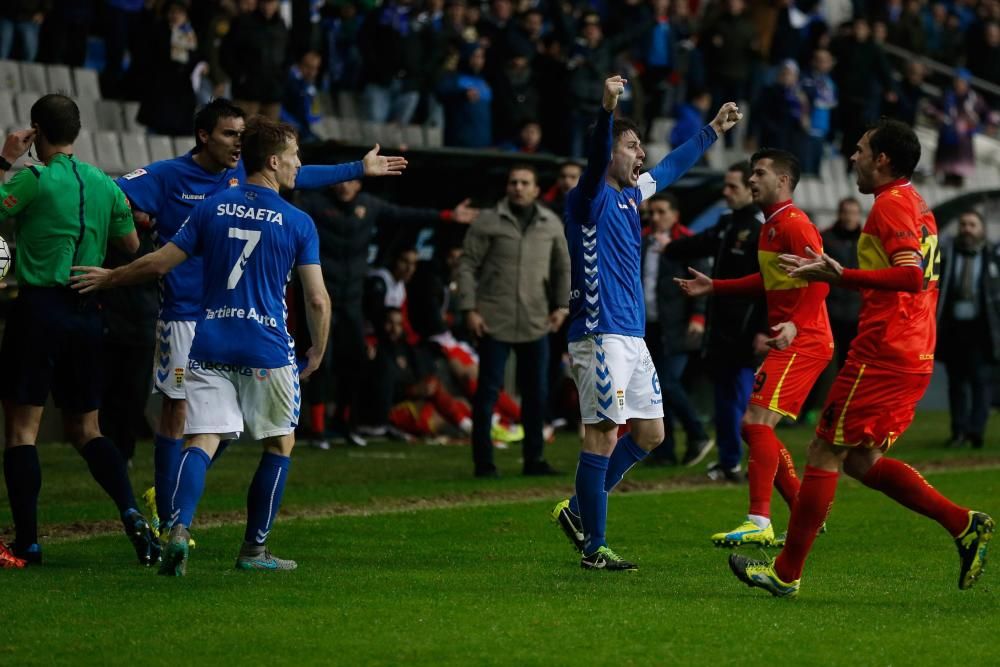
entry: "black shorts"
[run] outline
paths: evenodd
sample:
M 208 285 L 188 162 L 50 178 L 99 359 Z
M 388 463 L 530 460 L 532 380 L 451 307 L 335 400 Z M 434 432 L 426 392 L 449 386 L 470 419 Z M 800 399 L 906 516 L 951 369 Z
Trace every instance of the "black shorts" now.
M 0 350 L 0 368 L 4 369 L 5 376 L 0 391 L 2 398 L 18 405 L 44 406 L 51 390 L 56 406 L 68 412 L 79 413 L 89 412 L 99 408 L 102 391 L 102 359 L 103 327 L 97 298 L 80 295 L 66 287 L 21 287 L 8 317 Z

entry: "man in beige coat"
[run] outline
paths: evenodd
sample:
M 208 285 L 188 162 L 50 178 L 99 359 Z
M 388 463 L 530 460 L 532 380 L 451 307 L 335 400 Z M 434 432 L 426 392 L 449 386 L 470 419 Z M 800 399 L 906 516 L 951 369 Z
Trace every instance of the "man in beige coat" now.
M 479 341 L 480 364 L 478 386 L 473 403 L 473 456 L 476 477 L 497 477 L 490 434 L 493 408 L 502 385 L 507 358 L 513 349 L 517 358 L 517 382 L 522 402 L 524 475 L 547 475 L 558 474 L 544 459 L 543 419 L 546 402 L 549 345 L 548 334 L 559 329 L 568 313 L 570 278 L 569 256 L 562 221 L 552 212 L 537 203 L 539 189 L 535 169 L 529 166 L 515 166 L 509 172 L 505 197 L 492 209 L 482 211 L 467 233 L 459 269 L 459 304 L 469 330 Z

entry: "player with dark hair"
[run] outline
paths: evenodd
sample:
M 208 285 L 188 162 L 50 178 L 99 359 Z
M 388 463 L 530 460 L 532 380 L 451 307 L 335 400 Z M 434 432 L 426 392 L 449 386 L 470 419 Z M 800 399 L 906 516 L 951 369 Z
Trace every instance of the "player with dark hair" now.
M 566 213 L 566 231 L 571 260 L 570 324 L 568 337 L 574 378 L 578 388 L 584 436 L 576 477 L 576 496 L 558 504 L 551 515 L 582 554 L 581 565 L 584 569 L 635 570 L 636 565 L 619 557 L 607 545 L 605 537 L 608 492 L 619 483 L 626 472 L 664 440 L 662 399 L 655 369 L 643 339 L 645 332 L 645 309 L 640 267 L 641 241 L 640 202 L 673 183 L 702 157 L 705 151 L 742 117 L 734 103 L 724 103 L 717 116 L 686 143 L 678 147 L 649 171 L 640 175 L 645 156 L 635 124 L 625 120 L 614 120 L 614 111 L 627 81 L 615 75 L 605 81 L 602 104 L 590 143 L 587 166 L 577 187 L 568 194 Z M 629 422 L 631 432 L 617 439 L 618 425 Z
M 920 144 L 913 130 L 897 120 L 882 120 L 861 137 L 852 156 L 859 192 L 876 196 L 858 243 L 859 269 L 846 269 L 829 256 L 811 250 L 779 258 L 791 279 L 831 283 L 861 291 L 862 305 L 857 336 L 827 398 L 821 421 L 808 451 L 805 474 L 791 514 L 786 545 L 774 561 L 757 561 L 733 554 L 729 565 L 738 579 L 778 596 L 796 596 L 799 590 L 801 573 L 812 544 L 832 505 L 841 464 L 847 474 L 909 508 L 940 523 L 955 540 L 960 558 L 959 589 L 969 589 L 982 574 L 995 522 L 989 515 L 957 505 L 934 489 L 918 472 L 901 461 L 883 456 L 912 422 L 917 404 L 929 386 L 934 358 L 939 268 L 936 221 L 909 179 L 920 158 Z
M 274 557 L 265 545 L 280 504 L 288 473 L 300 403 L 299 382 L 317 368 L 325 351 L 331 306 L 319 265 L 318 237 L 313 220 L 281 198 L 278 189 L 293 187 L 300 165 L 295 128 L 257 116 L 247 124 L 242 143 L 247 167 L 252 170 L 245 185 L 229 188 L 198 205 L 167 245 L 125 266 L 113 270 L 80 266 L 81 274 L 73 278 L 74 286 L 83 292 L 129 284 L 164 275 L 193 255 L 202 256 L 204 294 L 186 372 L 188 412 L 185 431 L 188 438 L 171 498 L 174 514 L 160 574 L 179 576 L 186 572 L 191 526 L 210 462 L 223 440 L 237 437 L 244 428 L 265 448 L 248 493 L 246 531 L 236 564 L 237 569 L 291 570 L 297 563 Z M 296 268 L 305 292 L 306 318 L 313 346 L 306 352 L 306 367 L 298 373 L 294 345 L 286 326 L 285 288 L 292 269 Z
M 758 246 L 760 272 L 732 280 L 714 280 L 693 270 L 694 279 L 679 281 L 687 294 L 697 296 L 714 292 L 721 295 L 765 295 L 768 307 L 768 323 L 774 335 L 766 341 L 770 350 L 756 374 L 747 411 L 743 418 L 741 432 L 749 451 L 747 474 L 749 490 L 749 508 L 746 520 L 733 530 L 712 534 L 711 539 L 717 546 L 770 545 L 776 541 L 770 518 L 771 487 L 776 486 L 788 505 L 793 505 L 799 486 L 791 456 L 775 433 L 775 427 L 783 417 L 796 418 L 814 383 L 832 358 L 833 342 L 825 301 L 830 286 L 788 277 L 777 262 L 780 254 L 805 254 L 805 248 L 822 248 L 820 232 L 804 212 L 793 204 L 792 195 L 800 176 L 799 162 L 790 152 L 774 149 L 764 149 L 752 155 L 750 185 L 754 199 L 765 215 Z
M 148 566 L 160 559 L 160 547 L 146 520 L 138 510 L 125 461 L 112 441 L 101 433 L 99 422 L 102 382 L 103 322 L 96 299 L 75 294 L 68 285 L 74 263 L 102 264 L 110 241 L 130 255 L 140 246 L 125 195 L 104 172 L 75 158 L 73 147 L 81 128 L 79 111 L 72 99 L 53 93 L 37 100 L 30 110 L 32 129 L 11 133 L 0 152 L 0 178 L 34 143 L 41 165 L 26 167 L 0 188 L 0 221 L 15 217 L 17 239 L 15 267 L 19 289 L 4 333 L 0 356 L 5 375 L 3 391 L 7 436 L 4 453 L 4 473 L 16 534 L 12 550 L 17 561 L 38 564 L 43 560 L 37 531 L 37 505 L 42 479 L 36 443 L 44 407 L 50 392 L 61 411 L 68 439 L 87 462 L 92 475 L 116 504 L 127 535 L 133 543 L 140 563 Z M 0 548 L 0 567 L 18 563 L 5 558 Z
M 244 182 L 247 175 L 241 162 L 241 138 L 246 124 L 243 109 L 224 99 L 216 99 L 198 111 L 194 118 L 195 147 L 185 155 L 154 163 L 124 176 L 117 181 L 134 208 L 155 218 L 154 235 L 160 247 L 171 240 L 196 204 L 208 198 Z M 164 277 L 161 286 L 161 307 L 157 325 L 157 348 L 153 377 L 154 390 L 164 397 L 154 439 L 155 498 L 156 514 L 161 518 L 170 517 L 169 491 L 174 485 L 180 458 L 186 410 L 185 403 L 184 373 L 203 294 L 201 257 L 195 256 Z M 405 158 L 379 156 L 377 146 L 360 161 L 339 165 L 303 166 L 297 173 L 294 187 L 317 188 L 366 176 L 397 175 L 407 166 Z

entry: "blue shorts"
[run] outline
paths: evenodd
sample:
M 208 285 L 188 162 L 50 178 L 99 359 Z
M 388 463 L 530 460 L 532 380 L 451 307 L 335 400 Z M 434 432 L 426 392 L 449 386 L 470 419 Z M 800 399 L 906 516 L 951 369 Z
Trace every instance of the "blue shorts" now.
M 45 406 L 50 391 L 57 407 L 70 413 L 84 413 L 100 408 L 103 380 L 103 324 L 97 299 L 91 296 L 81 296 L 70 288 L 22 286 L 7 319 L 0 351 L 0 366 L 4 374 L 0 397 L 17 405 Z

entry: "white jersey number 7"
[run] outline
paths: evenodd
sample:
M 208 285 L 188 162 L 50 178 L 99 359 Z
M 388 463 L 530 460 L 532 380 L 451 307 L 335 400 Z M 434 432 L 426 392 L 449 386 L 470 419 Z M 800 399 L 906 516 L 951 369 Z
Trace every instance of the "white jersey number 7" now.
M 228 289 L 234 289 L 244 274 L 245 267 L 250 257 L 260 240 L 261 235 L 261 231 L 244 229 L 232 227 L 228 230 L 228 238 L 234 238 L 246 241 L 240 256 L 229 274 L 227 286 Z

